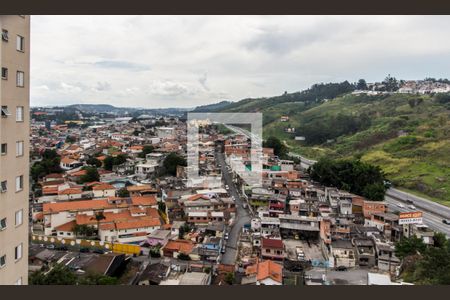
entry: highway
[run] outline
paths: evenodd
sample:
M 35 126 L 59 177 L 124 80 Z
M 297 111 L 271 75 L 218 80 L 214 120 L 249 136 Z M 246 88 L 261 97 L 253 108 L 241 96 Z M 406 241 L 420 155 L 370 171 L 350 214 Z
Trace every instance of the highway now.
M 388 204 L 388 206 L 391 210 L 404 211 L 413 211 L 407 207 L 412 204 L 419 210 L 423 212 L 423 216 L 424 224 L 433 230 L 445 233 L 450 238 L 450 225 L 444 224 L 441 220 L 446 219 L 450 220 L 450 208 L 435 202 L 404 192 L 394 188 L 390 188 L 386 193 L 385 200 Z M 315 163 L 317 161 L 308 159 L 296 153 L 289 152 L 288 154 L 293 157 L 300 158 L 302 167 L 306 169 Z M 224 125 L 228 128 L 236 133 L 243 134 L 249 137 L 254 137 L 251 133 L 244 129 L 230 125 Z M 401 203 L 406 208 L 401 208 L 397 205 Z

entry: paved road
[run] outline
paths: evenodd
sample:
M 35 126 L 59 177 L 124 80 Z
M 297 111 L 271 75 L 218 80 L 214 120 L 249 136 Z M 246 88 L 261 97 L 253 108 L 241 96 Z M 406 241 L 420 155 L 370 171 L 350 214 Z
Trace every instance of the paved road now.
M 415 211 L 419 210 L 423 211 L 423 220 L 424 224 L 428 226 L 432 230 L 441 232 L 445 234 L 450 238 L 450 225 L 445 225 L 447 224 L 442 223 L 442 217 L 432 213 L 422 210 L 416 205 L 414 204 L 417 209 L 412 209 L 407 206 L 411 204 L 406 204 L 402 201 L 399 201 L 398 199 L 388 196 L 385 196 L 385 201 L 387 202 L 388 206 L 391 211 L 398 211 L 402 212 Z M 403 207 L 398 206 L 402 205 Z
M 329 269 L 319 268 L 313 268 L 313 269 L 305 272 L 305 276 L 309 276 L 314 279 L 319 279 L 326 278 L 324 279 L 333 285 L 367 285 L 367 275 L 369 271 L 368 269 L 359 268 L 351 269 L 347 271 L 337 271 Z
M 232 179 L 232 176 L 228 170 L 227 171 L 224 155 L 223 153 L 216 152 L 216 156 L 217 162 L 221 165 L 222 173 L 225 183 L 225 184 L 229 186 L 229 190 L 228 191 L 231 196 L 234 196 L 237 210 L 236 217 L 229 233 L 229 238 L 226 243 L 226 251 L 223 255 L 221 261 L 224 264 L 235 264 L 236 259 L 237 255 L 237 249 L 240 232 L 245 224 L 250 222 L 251 218 L 247 210 L 242 207 L 243 201 L 238 193 L 237 188 L 235 184 Z

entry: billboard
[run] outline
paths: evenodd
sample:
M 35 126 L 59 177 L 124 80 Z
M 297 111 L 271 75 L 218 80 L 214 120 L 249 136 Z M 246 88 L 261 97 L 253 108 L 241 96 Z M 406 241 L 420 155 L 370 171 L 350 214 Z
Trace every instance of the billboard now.
M 421 224 L 423 221 L 422 213 L 421 211 L 417 211 L 415 212 L 403 212 L 399 214 L 399 225 L 408 224 Z

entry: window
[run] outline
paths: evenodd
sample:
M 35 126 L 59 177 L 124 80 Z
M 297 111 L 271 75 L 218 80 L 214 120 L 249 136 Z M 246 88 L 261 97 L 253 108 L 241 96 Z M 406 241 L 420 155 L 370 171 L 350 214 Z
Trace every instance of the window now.
M 1 75 L 2 79 L 6 80 L 8 76 L 8 69 L 4 67 L 2 67 L 1 70 Z
M 2 40 L 7 42 L 9 40 L 8 31 L 9 30 L 2 29 Z
M 2 181 L 0 185 L 0 192 L 2 192 L 2 193 L 7 191 L 7 181 Z
M 24 87 L 24 72 L 20 71 L 17 71 L 16 76 L 16 85 L 19 87 Z
M 19 226 L 23 224 L 23 210 L 21 209 L 22 210 L 16 211 L 15 216 L 15 226 Z
M 16 192 L 18 192 L 22 190 L 23 188 L 23 175 L 19 175 L 21 176 L 17 176 L 16 179 Z
M 24 120 L 24 107 L 22 106 L 17 106 L 16 109 L 16 121 L 19 122 L 23 122 Z
M 1 155 L 6 155 L 7 153 L 7 145 L 6 143 L 2 143 L 1 146 Z
M 6 230 L 7 224 L 7 220 L 8 219 L 4 218 L 0 220 L 0 231 L 4 230 L 5 228 Z
M 20 244 L 16 247 L 15 248 L 15 260 L 18 260 L 22 258 L 23 251 L 23 247 L 22 243 Z
M 24 45 L 25 41 L 24 37 L 23 37 L 19 35 L 17 35 L 16 42 L 16 47 L 17 51 L 19 51 L 23 52 L 24 50 Z
M 8 110 L 8 107 L 6 106 L 1 106 L 1 115 L 2 117 L 6 117 L 10 115 L 11 115 Z
M 17 141 L 16 144 L 16 157 L 21 156 L 25 155 L 24 154 L 24 142 L 22 141 Z
M 5 266 L 6 264 L 6 255 L 2 255 L 4 256 L 0 256 L 0 268 Z

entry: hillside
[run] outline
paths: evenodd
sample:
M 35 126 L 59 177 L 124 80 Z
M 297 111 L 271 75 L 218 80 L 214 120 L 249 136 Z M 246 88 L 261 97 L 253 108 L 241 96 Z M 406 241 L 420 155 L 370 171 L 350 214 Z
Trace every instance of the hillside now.
M 388 94 L 370 96 L 365 94 L 359 95 L 347 94 L 314 101 L 302 101 L 301 93 L 289 94 L 289 101 L 279 101 L 284 97 L 260 99 L 246 99 L 225 107 L 222 111 L 261 111 L 264 115 L 264 137 L 276 136 L 285 141 L 290 151 L 315 159 L 325 156 L 336 158 L 346 158 L 355 157 L 381 167 L 387 176 L 395 186 L 450 206 L 450 111 L 449 96 L 436 95 Z M 295 141 L 294 136 L 305 136 L 305 141 Z M 289 120 L 284 122 L 279 119 L 283 115 L 289 116 Z M 285 128 L 295 128 L 295 133 L 287 133 Z

